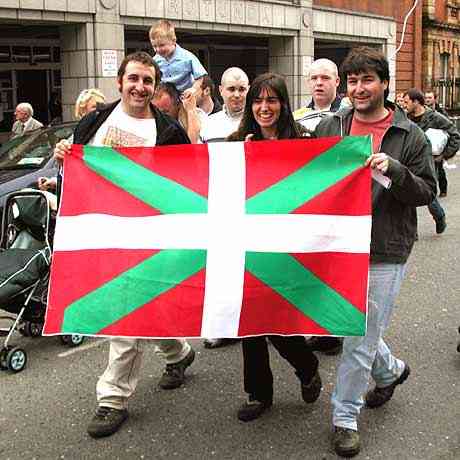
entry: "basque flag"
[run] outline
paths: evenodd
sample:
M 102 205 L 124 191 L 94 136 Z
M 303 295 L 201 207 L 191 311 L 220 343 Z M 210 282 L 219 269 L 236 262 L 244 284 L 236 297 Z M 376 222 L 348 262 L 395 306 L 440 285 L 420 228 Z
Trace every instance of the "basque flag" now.
M 371 137 L 351 137 L 317 139 L 219 143 L 157 147 L 110 148 L 75 145 L 65 161 L 65 178 L 61 205 L 56 227 L 48 306 L 44 331 L 45 335 L 77 333 L 96 336 L 163 337 L 232 337 L 271 334 L 292 334 L 350 336 L 365 335 L 371 219 L 370 169 L 363 166 L 371 151 Z

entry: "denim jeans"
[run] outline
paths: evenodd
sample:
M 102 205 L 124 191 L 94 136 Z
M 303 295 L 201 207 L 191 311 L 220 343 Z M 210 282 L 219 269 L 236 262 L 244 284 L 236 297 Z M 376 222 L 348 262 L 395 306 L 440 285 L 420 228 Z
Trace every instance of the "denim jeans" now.
M 445 212 L 439 202 L 437 198 L 435 198 L 432 203 L 428 205 L 428 209 L 434 220 L 437 221 L 445 217 Z
M 344 339 L 343 350 L 338 369 L 336 386 L 332 395 L 333 417 L 333 425 L 357 431 L 357 419 L 364 402 L 364 397 L 371 376 L 378 387 L 384 387 L 390 385 L 403 373 L 405 363 L 394 357 L 383 339 L 384 333 L 389 324 L 395 300 L 399 292 L 405 271 L 406 264 L 375 263 L 370 265 L 369 280 L 369 294 L 367 328 L 366 335 L 362 337 L 348 337 Z

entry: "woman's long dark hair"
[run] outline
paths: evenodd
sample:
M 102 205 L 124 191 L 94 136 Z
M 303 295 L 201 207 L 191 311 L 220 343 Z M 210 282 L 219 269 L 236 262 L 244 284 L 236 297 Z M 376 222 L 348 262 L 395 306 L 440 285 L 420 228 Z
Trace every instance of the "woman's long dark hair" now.
M 240 123 L 238 130 L 230 135 L 227 139 L 231 141 L 244 140 L 248 134 L 254 134 L 252 140 L 264 140 L 259 124 L 256 121 L 253 114 L 252 107 L 254 99 L 258 98 L 264 89 L 273 91 L 280 101 L 281 105 L 281 109 L 279 118 L 277 122 L 277 139 L 287 139 L 298 138 L 302 136 L 299 126 L 294 120 L 292 115 L 287 88 L 283 76 L 273 73 L 264 73 L 254 79 L 247 94 L 243 117 Z

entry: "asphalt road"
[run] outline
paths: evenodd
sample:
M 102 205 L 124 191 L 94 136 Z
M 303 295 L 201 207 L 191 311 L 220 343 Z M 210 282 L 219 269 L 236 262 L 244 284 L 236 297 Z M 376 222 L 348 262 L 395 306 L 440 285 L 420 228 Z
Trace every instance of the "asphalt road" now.
M 142 378 L 130 405 L 130 418 L 120 432 L 105 440 L 92 440 L 86 433 L 86 426 L 95 408 L 95 384 L 106 363 L 108 343 L 90 340 L 82 348 L 70 349 L 61 345 L 57 338 L 25 338 L 18 335 L 14 341 L 27 349 L 29 360 L 27 369 L 18 375 L 0 371 L 0 459 L 157 459 L 336 459 L 330 445 L 330 397 L 335 378 L 337 358 L 321 356 L 320 372 L 325 386 L 319 400 L 309 408 L 302 402 L 298 382 L 290 367 L 271 348 L 272 366 L 275 377 L 275 401 L 271 411 L 256 421 L 244 424 L 236 419 L 236 410 L 245 397 L 242 388 L 242 362 L 239 344 L 218 350 L 205 350 L 200 341 L 192 341 L 197 353 L 195 362 L 188 371 L 186 384 L 178 390 L 166 391 L 157 388 L 157 382 L 162 372 L 162 364 L 146 350 Z M 363 410 L 359 423 L 362 436 L 362 452 L 357 459 L 459 460 L 460 453 L 460 354 L 456 352 L 460 319 L 459 295 L 460 247 L 460 167 L 449 171 L 449 195 L 440 201 L 448 213 L 448 228 L 442 236 L 436 236 L 433 222 L 426 208 L 419 209 L 419 239 L 409 263 L 408 271 L 387 338 L 394 352 L 411 365 L 412 373 L 408 381 L 397 389 L 391 402 L 378 410 Z

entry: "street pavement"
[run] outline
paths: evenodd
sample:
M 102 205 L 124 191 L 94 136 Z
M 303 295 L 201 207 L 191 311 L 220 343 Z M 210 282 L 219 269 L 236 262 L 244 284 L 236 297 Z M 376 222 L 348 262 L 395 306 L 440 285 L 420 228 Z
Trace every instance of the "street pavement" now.
M 275 396 L 273 409 L 256 421 L 243 423 L 236 419 L 237 408 L 244 400 L 240 344 L 217 350 L 205 350 L 199 340 L 191 341 L 197 352 L 195 363 L 188 369 L 186 385 L 176 390 L 162 391 L 156 386 L 163 368 L 147 345 L 141 381 L 130 405 L 130 417 L 119 433 L 109 438 L 94 441 L 86 433 L 86 428 L 95 408 L 95 384 L 107 362 L 108 341 L 87 340 L 81 348 L 64 347 L 56 337 L 32 339 L 17 335 L 13 343 L 26 347 L 29 357 L 28 367 L 21 373 L 0 372 L 0 459 L 164 459 L 337 459 L 330 446 L 331 394 L 335 380 L 337 357 L 320 356 L 320 367 L 324 388 L 320 398 L 314 405 L 306 406 L 301 399 L 299 383 L 288 364 L 271 348 L 271 359 L 275 382 Z M 363 410 L 359 423 L 362 436 L 362 451 L 358 459 L 460 460 L 460 353 L 456 352 L 460 319 L 459 294 L 460 248 L 460 168 L 449 170 L 449 194 L 441 202 L 447 211 L 448 227 L 442 237 L 435 234 L 434 223 L 426 208 L 419 208 L 419 238 L 409 262 L 408 270 L 387 337 L 394 353 L 411 364 L 412 374 L 405 384 L 398 387 L 392 400 L 381 409 Z

